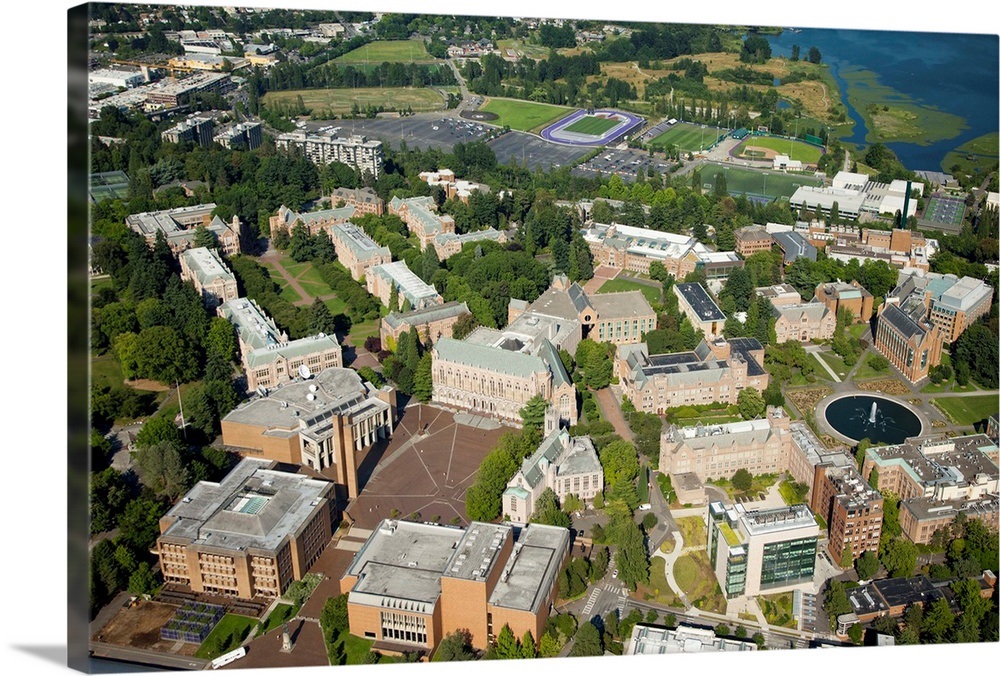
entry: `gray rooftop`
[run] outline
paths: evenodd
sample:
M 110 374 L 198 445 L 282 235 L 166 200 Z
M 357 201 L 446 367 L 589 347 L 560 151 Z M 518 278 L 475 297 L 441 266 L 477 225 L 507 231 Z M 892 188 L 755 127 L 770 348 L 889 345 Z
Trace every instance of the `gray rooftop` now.
M 683 299 L 694 311 L 701 321 L 707 322 L 712 321 L 725 321 L 726 317 L 719 307 L 700 283 L 680 283 L 673 286 Z
M 680 625 L 675 629 L 644 624 L 636 624 L 628 641 L 624 654 L 630 655 L 641 654 L 670 654 L 675 653 L 752 651 L 758 648 L 752 641 L 716 636 L 714 630 Z
M 652 308 L 640 290 L 594 294 L 590 300 L 600 319 L 655 316 Z
M 802 318 L 806 317 L 808 321 L 815 322 L 821 321 L 830 311 L 824 303 L 817 302 L 803 304 L 774 306 L 771 313 L 776 317 L 785 317 L 790 323 L 795 324 L 801 323 Z
M 179 256 L 185 260 L 186 264 L 202 285 L 207 285 L 220 278 L 229 281 L 235 281 L 233 274 L 221 260 L 216 250 L 202 247 L 185 250 Z
M 529 524 L 522 529 L 514 545 L 514 551 L 501 572 L 501 576 L 488 602 L 495 606 L 537 613 L 547 599 L 548 593 L 556 583 L 556 577 L 569 550 L 570 534 L 568 529 L 540 524 Z
M 400 296 L 408 299 L 414 307 L 423 307 L 429 304 L 433 304 L 438 295 L 434 287 L 426 283 L 410 270 L 405 261 L 395 261 L 390 263 L 373 266 L 369 269 L 369 274 L 378 276 L 398 288 Z
M 243 460 L 219 483 L 201 481 L 165 515 L 177 519 L 164 533 L 165 537 L 183 539 L 197 544 L 227 549 L 275 551 L 286 537 L 298 530 L 317 510 L 324 509 L 325 499 L 334 487 L 332 483 L 302 475 L 271 470 L 275 462 L 248 458 Z
M 792 232 L 776 232 L 771 234 L 784 253 L 785 257 L 785 264 L 790 263 L 801 257 L 805 257 L 812 261 L 817 261 L 817 248 L 811 244 L 800 234 L 794 231 Z
M 331 229 L 331 237 L 337 239 L 349 248 L 359 260 L 363 261 L 379 255 L 390 256 L 389 248 L 380 246 L 359 227 L 352 222 L 335 224 Z
M 818 531 L 818 525 L 811 510 L 804 503 L 787 507 L 750 511 L 742 515 L 741 519 L 750 535 L 759 535 L 767 533 L 804 528 L 814 528 Z
M 549 371 L 546 365 L 540 357 L 518 351 L 506 350 L 502 353 L 495 347 L 443 337 L 434 346 L 438 359 L 473 367 L 487 367 L 500 373 L 528 379 L 532 374 Z
M 406 313 L 390 312 L 383 320 L 389 327 L 396 328 L 404 324 L 412 326 L 430 323 L 470 313 L 467 304 L 462 302 L 453 301 L 440 305 L 417 309 Z
M 234 324 L 241 340 L 253 350 L 264 348 L 282 343 L 285 339 L 271 318 L 266 315 L 257 305 L 254 301 L 245 297 L 241 297 L 221 304 L 216 312 Z

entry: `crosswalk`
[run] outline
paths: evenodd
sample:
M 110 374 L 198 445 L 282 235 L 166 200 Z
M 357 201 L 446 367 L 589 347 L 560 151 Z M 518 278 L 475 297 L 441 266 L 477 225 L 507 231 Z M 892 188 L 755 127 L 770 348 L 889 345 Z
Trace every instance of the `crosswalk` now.
M 586 605 L 583 610 L 583 616 L 588 617 L 601 593 L 601 588 L 595 588 L 591 593 Z
M 609 611 L 613 609 L 617 610 L 619 617 L 623 616 L 626 603 L 628 599 L 628 590 L 623 587 L 609 583 L 605 583 L 604 585 L 594 588 L 591 593 L 582 611 L 583 618 L 589 618 L 602 594 L 607 593 L 612 594 L 615 598 L 613 605 L 609 604 L 605 606 Z

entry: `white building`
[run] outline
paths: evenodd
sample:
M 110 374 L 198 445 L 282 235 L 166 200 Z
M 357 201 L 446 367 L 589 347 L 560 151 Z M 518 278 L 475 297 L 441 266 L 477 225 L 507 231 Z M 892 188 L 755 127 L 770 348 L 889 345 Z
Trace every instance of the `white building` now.
M 348 138 L 335 137 L 330 134 L 315 134 L 300 130 L 278 136 L 275 143 L 278 149 L 287 150 L 292 146 L 301 148 L 305 156 L 316 164 L 327 165 L 333 162 L 341 162 L 361 171 L 370 173 L 374 178 L 378 178 L 381 172 L 384 156 L 381 141 L 368 141 L 364 136 L 352 136 Z

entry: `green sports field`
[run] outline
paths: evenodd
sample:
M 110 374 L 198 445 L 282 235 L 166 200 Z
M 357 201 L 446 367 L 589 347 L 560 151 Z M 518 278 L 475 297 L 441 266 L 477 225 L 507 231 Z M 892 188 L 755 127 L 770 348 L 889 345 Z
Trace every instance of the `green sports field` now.
M 580 119 L 564 129 L 566 131 L 575 133 L 592 135 L 598 137 L 602 135 L 607 131 L 620 124 L 621 120 L 614 118 L 609 119 L 602 117 L 588 115 Z
M 416 63 L 437 61 L 427 51 L 424 42 L 418 39 L 412 40 L 376 41 L 362 46 L 339 57 L 334 60 L 337 64 L 355 64 L 393 62 Z
M 680 151 L 698 151 L 711 145 L 725 135 L 725 131 L 717 128 L 707 127 L 703 128 L 698 125 L 680 122 L 646 144 L 651 147 L 660 149 L 675 145 Z
M 445 102 L 440 94 L 429 88 L 397 87 L 376 88 L 338 88 L 276 91 L 265 93 L 263 100 L 265 105 L 288 103 L 295 104 L 300 96 L 304 105 L 315 112 L 328 111 L 334 114 L 345 114 L 350 112 L 355 104 L 362 108 L 372 105 L 401 109 L 409 106 L 416 112 L 438 110 L 445 107 Z
M 567 115 L 575 109 L 567 107 L 538 103 L 515 99 L 491 98 L 481 106 L 480 110 L 497 114 L 499 119 L 490 123 L 500 126 L 508 126 L 512 129 L 523 131 L 528 131 L 548 124 Z
M 822 155 L 821 148 L 795 140 L 774 137 L 752 136 L 744 140 L 740 147 L 740 151 L 749 146 L 771 149 L 780 154 L 789 156 L 791 160 L 798 160 L 806 164 L 816 164 Z
M 789 198 L 797 188 L 804 185 L 813 186 L 822 186 L 822 180 L 809 176 L 775 173 L 767 173 L 734 167 L 727 167 L 711 164 L 706 164 L 701 168 L 702 184 L 707 189 L 711 189 L 714 185 L 715 176 L 721 171 L 725 172 L 727 189 L 732 194 L 739 194 L 746 193 L 756 195 L 766 195 L 773 198 Z

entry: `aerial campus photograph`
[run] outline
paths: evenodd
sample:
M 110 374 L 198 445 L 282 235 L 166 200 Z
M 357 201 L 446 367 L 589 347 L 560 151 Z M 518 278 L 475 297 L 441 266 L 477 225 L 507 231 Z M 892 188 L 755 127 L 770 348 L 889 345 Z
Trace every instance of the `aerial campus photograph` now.
M 998 36 L 728 24 L 722 15 L 695 23 L 597 19 L 384 12 L 352 10 L 146 4 L 89 4 L 87 22 L 89 387 L 88 654 L 104 668 L 194 670 L 583 657 L 659 656 L 655 668 L 689 653 L 730 653 L 866 647 L 905 660 L 912 645 L 998 642 L 1000 473 Z

